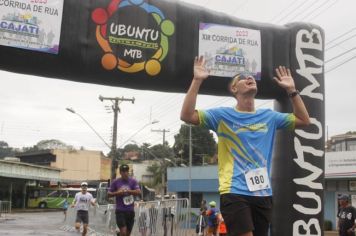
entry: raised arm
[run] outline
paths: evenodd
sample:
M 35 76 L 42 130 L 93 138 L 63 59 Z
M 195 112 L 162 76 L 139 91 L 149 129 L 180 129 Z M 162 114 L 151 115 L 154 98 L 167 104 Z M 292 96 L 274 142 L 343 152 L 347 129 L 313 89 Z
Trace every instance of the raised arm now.
M 74 208 L 77 202 L 77 194 L 76 194 L 71 204 L 71 208 Z
M 310 121 L 308 112 L 301 97 L 299 96 L 299 92 L 296 90 L 294 81 L 291 75 L 290 69 L 287 69 L 287 68 L 283 66 L 279 66 L 276 70 L 277 77 L 274 77 L 274 79 L 280 87 L 284 88 L 289 96 L 291 100 L 293 109 L 293 113 L 296 117 L 296 121 L 295 126 L 298 127 L 306 126 L 310 124 Z
M 97 204 L 97 202 L 95 198 L 92 198 L 90 202 L 92 206 L 96 206 Z
M 183 103 L 180 116 L 181 120 L 191 124 L 197 125 L 199 124 L 199 120 L 198 113 L 195 108 L 196 106 L 196 102 L 198 93 L 201 85 L 204 80 L 208 78 L 209 74 L 209 72 L 205 67 L 205 60 L 203 56 L 198 57 L 200 58 L 196 57 L 194 61 L 194 76 L 191 84 L 189 90 L 188 90 Z

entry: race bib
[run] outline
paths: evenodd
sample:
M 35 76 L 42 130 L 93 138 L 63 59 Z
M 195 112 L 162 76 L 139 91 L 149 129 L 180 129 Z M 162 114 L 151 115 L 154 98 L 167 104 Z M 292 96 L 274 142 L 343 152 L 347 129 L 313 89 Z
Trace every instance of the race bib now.
M 134 203 L 134 199 L 133 195 L 131 195 L 123 197 L 123 201 L 125 205 L 132 205 Z
M 269 177 L 268 178 L 267 168 L 265 167 L 261 168 L 260 168 L 249 170 L 246 172 L 245 173 L 245 179 L 249 190 L 252 192 L 256 191 L 270 188 Z

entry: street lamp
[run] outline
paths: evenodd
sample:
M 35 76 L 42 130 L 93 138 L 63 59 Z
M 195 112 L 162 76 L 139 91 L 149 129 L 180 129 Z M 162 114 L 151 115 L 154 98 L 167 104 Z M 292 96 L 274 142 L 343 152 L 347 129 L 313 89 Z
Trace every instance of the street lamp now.
M 66 108 L 66 110 L 74 114 L 75 114 L 81 118 L 92 130 L 104 143 L 110 150 L 111 148 L 111 147 L 103 138 L 90 124 L 83 116 L 78 113 L 72 108 Z
M 150 125 L 155 124 L 160 122 L 158 120 L 154 120 L 146 124 L 133 134 L 119 146 L 119 148 L 121 147 L 128 142 L 136 135 L 145 128 Z

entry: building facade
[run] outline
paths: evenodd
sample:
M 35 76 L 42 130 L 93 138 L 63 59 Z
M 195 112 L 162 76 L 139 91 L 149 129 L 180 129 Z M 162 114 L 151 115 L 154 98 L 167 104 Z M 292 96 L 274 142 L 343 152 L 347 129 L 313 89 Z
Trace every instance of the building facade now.
M 11 201 L 12 205 L 12 208 L 26 208 L 26 190 L 27 186 L 32 185 L 36 185 L 40 182 L 56 182 L 60 181 L 60 169 L 52 167 L 31 164 L 27 163 L 23 163 L 12 158 L 11 162 L 5 159 L 0 161 L 0 201 Z
M 325 158 L 325 175 L 324 198 L 324 218 L 326 222 L 331 222 L 331 228 L 335 230 L 337 227 L 337 214 L 339 209 L 338 198 L 340 194 L 348 194 L 352 205 L 356 207 L 356 132 L 347 132 L 349 133 L 332 136 L 327 142 Z
M 21 162 L 34 164 L 57 168 L 61 169 L 60 178 L 62 183 L 66 183 L 86 181 L 91 182 L 99 182 L 106 181 L 110 178 L 111 164 L 111 159 L 105 156 L 102 152 L 98 151 L 80 150 L 70 150 L 54 149 L 52 150 L 45 150 L 36 152 L 19 154 L 17 157 L 20 158 Z
M 176 194 L 178 198 L 189 198 L 189 190 L 191 190 L 191 204 L 193 212 L 197 213 L 199 212 L 200 204 L 202 200 L 206 200 L 207 203 L 211 201 L 215 201 L 219 207 L 220 203 L 220 197 L 218 191 L 218 169 L 217 165 L 210 165 L 206 166 L 194 166 L 190 168 L 188 167 L 169 167 L 167 170 L 167 191 Z

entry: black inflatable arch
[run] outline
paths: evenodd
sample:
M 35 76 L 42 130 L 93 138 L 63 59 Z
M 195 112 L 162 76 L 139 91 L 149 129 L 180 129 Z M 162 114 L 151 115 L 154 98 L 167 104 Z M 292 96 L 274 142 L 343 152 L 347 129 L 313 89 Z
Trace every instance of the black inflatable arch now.
M 292 133 L 279 133 L 276 142 L 273 170 L 274 206 L 272 234 L 277 236 L 296 235 L 323 235 L 323 180 L 324 158 L 324 69 L 323 65 L 324 55 L 324 34 L 322 29 L 314 24 L 296 23 L 280 26 L 250 22 L 177 1 L 151 0 L 110 0 L 64 0 L 59 50 L 57 55 L 5 46 L 0 46 L 0 69 L 14 72 L 82 82 L 124 87 L 128 88 L 185 93 L 192 79 L 192 64 L 194 57 L 198 55 L 199 41 L 199 23 L 204 22 L 246 28 L 260 31 L 261 39 L 261 79 L 258 83 L 258 98 L 275 99 L 275 109 L 284 112 L 291 112 L 291 107 L 285 92 L 272 82 L 275 66 L 284 65 L 290 67 L 297 86 L 311 116 L 312 125 L 304 129 L 299 129 Z M 150 51 L 138 52 L 143 61 L 121 61 L 120 48 L 110 48 L 105 37 L 106 27 L 110 22 L 120 22 L 125 25 L 136 25 L 161 31 L 159 51 Z M 212 77 L 202 86 L 201 93 L 216 95 L 226 95 L 229 78 L 219 77 Z M 143 3 L 152 6 L 145 14 L 137 10 Z M 155 25 L 151 12 L 156 12 L 160 25 Z M 157 35 L 152 34 L 146 37 L 148 46 Z M 130 7 L 118 9 L 120 2 L 126 2 Z

